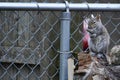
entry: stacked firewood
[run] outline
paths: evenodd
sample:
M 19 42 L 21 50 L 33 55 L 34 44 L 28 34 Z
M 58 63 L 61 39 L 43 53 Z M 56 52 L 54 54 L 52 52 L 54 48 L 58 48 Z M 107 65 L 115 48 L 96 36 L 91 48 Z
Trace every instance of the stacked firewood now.
M 84 74 L 82 73 L 86 73 L 83 77 L 91 70 L 90 76 L 86 79 L 89 80 L 120 80 L 120 45 L 117 45 L 115 46 L 111 49 L 110 54 L 108 60 L 109 58 L 109 63 L 111 64 L 107 65 L 102 65 L 99 63 L 94 63 L 91 58 L 90 56 L 91 55 L 87 53 L 87 54 L 84 52 L 80 52 L 78 55 L 78 59 L 79 61 L 78 66 L 78 70 L 75 71 L 75 73 L 79 73 L 79 75 Z M 89 66 L 93 65 L 92 66 L 92 67 Z

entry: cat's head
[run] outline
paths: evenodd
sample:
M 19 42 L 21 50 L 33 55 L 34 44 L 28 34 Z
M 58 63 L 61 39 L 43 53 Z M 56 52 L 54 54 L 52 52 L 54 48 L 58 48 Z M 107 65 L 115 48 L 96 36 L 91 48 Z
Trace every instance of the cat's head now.
M 100 14 L 97 14 L 94 18 L 94 15 L 92 13 L 91 15 L 88 19 L 88 28 L 91 29 L 92 29 L 98 26 L 101 22 L 101 18 L 99 17 L 101 17 Z

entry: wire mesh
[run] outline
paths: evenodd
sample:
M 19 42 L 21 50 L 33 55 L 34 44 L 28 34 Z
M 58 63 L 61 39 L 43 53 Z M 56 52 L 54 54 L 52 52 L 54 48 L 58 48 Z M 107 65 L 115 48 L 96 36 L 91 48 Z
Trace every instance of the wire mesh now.
M 0 79 L 5 80 L 13 79 L 16 80 L 16 78 L 20 77 L 21 78 L 24 80 L 29 79 L 30 76 L 30 80 L 39 79 L 43 80 L 54 79 L 58 74 L 59 69 L 58 66 L 59 65 L 57 61 L 59 54 L 57 54 L 57 49 L 59 49 L 59 40 L 60 31 L 59 26 L 59 16 L 57 13 L 53 12 L 48 12 L 22 11 L 1 11 L 0 14 L 1 15 L 0 22 L 1 26 L 0 33 L 0 44 L 1 42 L 0 50 L 1 54 L 0 58 L 1 64 L 0 63 L 1 70 L 4 72 L 1 72 Z M 25 73 L 24 71 L 25 69 Z
M 99 13 L 101 16 L 102 23 L 104 24 L 108 31 L 110 36 L 110 41 L 109 52 L 108 52 L 109 54 L 113 46 L 118 45 L 120 45 L 120 30 L 119 26 L 120 28 L 119 21 L 120 19 L 119 12 L 74 12 L 72 13 L 71 30 L 71 47 L 70 45 L 72 52 L 73 50 L 73 54 L 75 58 L 75 64 L 76 68 L 75 71 L 75 75 L 74 80 L 81 80 L 81 77 L 85 75 L 84 74 L 89 67 L 91 65 L 89 65 L 91 62 L 90 56 L 86 54 L 81 54 L 84 53 L 83 45 L 83 41 L 85 33 L 83 33 L 83 21 L 84 19 L 92 14 L 94 14 L 95 15 Z
M 49 11 L 0 11 L 0 79 L 3 80 L 59 80 L 59 54 L 58 52 L 60 48 L 60 20 L 61 12 Z M 77 54 L 73 54 L 75 58 L 75 65 L 78 65 L 78 60 L 76 55 L 83 50 L 82 47 L 83 42 L 82 42 L 84 34 L 83 31 L 83 23 L 84 18 L 88 16 L 92 13 L 93 14 L 100 13 L 101 15 L 103 24 L 105 25 L 110 35 L 110 49 L 115 45 L 120 45 L 120 25 L 119 20 L 120 22 L 120 17 L 119 12 L 84 12 L 74 11 L 73 13 L 72 11 L 71 25 L 70 46 L 70 50 Z M 8 2 L 59 2 L 64 2 L 61 0 L 11 0 Z M 115 3 L 115 2 L 119 3 L 119 0 L 104 1 L 100 0 L 89 0 L 91 1 L 83 0 L 78 0 L 80 1 L 74 0 L 67 0 L 70 2 L 86 2 L 84 1 L 91 2 L 106 2 Z M 1 0 L 1 2 L 3 1 L 5 0 Z

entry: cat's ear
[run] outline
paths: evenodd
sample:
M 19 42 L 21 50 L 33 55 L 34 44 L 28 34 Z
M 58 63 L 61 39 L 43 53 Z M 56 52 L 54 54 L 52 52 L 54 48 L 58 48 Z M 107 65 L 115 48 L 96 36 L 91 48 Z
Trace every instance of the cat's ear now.
M 97 21 L 101 20 L 101 18 L 100 14 L 98 14 L 97 13 L 96 18 Z

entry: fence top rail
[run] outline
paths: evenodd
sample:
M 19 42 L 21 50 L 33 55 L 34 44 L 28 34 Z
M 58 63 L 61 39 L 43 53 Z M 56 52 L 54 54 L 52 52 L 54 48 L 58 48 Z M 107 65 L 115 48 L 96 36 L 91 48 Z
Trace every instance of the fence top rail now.
M 33 10 L 48 11 L 65 11 L 67 7 L 68 8 L 70 9 L 68 10 L 75 11 L 120 11 L 120 4 L 116 3 L 112 4 L 114 3 L 110 4 L 112 3 L 68 3 L 67 5 L 64 3 L 40 3 L 34 2 L 26 3 L 12 2 L 0 2 L 0 10 Z

